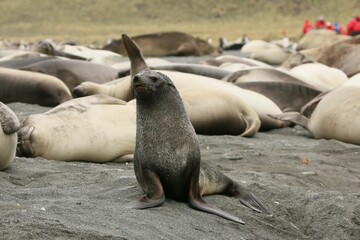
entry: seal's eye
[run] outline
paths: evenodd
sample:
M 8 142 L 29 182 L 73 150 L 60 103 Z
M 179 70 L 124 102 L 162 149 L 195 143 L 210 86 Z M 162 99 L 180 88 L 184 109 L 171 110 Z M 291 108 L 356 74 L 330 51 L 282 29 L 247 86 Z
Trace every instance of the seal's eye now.
M 155 76 L 151 76 L 149 77 L 151 81 L 152 79 L 152 82 L 155 82 L 159 79 Z

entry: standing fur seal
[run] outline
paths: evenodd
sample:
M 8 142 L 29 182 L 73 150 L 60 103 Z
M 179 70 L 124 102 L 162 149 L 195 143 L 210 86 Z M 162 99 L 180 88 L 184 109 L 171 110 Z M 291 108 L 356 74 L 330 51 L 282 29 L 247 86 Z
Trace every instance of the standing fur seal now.
M 1 126 L 0 131 L 0 170 L 6 169 L 11 163 L 15 157 L 17 140 L 17 131 L 20 127 L 20 124 L 15 114 L 11 109 L 1 102 L 0 103 L 0 122 Z
M 201 156 L 199 143 L 180 96 L 172 81 L 164 74 L 152 71 L 147 66 L 137 45 L 127 36 L 123 34 L 122 38 L 129 55 L 138 55 L 139 57 L 132 60 L 131 64 L 132 82 L 132 88 L 137 101 L 136 108 L 136 140 L 134 158 L 134 168 L 136 177 L 145 194 L 133 207 L 139 209 L 151 208 L 161 205 L 165 200 L 165 196 L 181 201 L 188 201 L 191 207 L 220 216 L 238 223 L 244 223 L 242 220 L 219 209 L 207 205 L 202 198 L 202 194 L 224 193 L 239 198 L 243 204 L 259 212 L 266 211 L 265 207 L 252 195 L 231 180 L 201 161 Z M 202 185 L 198 184 L 201 179 Z

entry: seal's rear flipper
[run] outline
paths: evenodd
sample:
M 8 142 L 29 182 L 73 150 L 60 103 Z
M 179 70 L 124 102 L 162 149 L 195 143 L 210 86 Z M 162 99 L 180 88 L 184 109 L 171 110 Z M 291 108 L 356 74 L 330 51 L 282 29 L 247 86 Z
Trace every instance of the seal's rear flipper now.
M 252 193 L 242 187 L 238 184 L 234 182 L 233 181 L 233 186 L 230 192 L 229 191 L 229 195 L 238 199 L 239 199 L 240 202 L 247 207 L 257 212 L 262 213 L 270 214 L 270 213 L 267 208 L 263 205 L 261 201 L 256 198 Z
M 122 34 L 122 38 L 125 49 L 128 55 L 129 59 L 131 63 L 131 77 L 133 77 L 138 73 L 145 70 L 150 70 L 145 61 L 142 53 L 139 47 L 130 37 L 125 34 Z
M 221 172 L 218 168 L 203 161 L 201 161 L 200 178 L 200 191 L 202 195 L 221 194 L 237 198 L 244 205 L 257 212 L 263 212 L 269 215 L 269 212 L 265 206 L 249 191 L 244 188 Z
M 246 137 L 251 137 L 255 135 L 258 131 L 260 129 L 261 123 L 260 119 L 258 118 L 255 119 L 248 116 L 243 116 L 243 115 L 241 116 L 243 120 L 246 124 L 246 128 L 245 131 L 239 136 Z
M 196 173 L 199 171 L 200 165 L 199 167 L 194 169 L 191 179 L 189 197 L 189 204 L 192 208 L 209 213 L 214 214 L 223 218 L 236 222 L 236 223 L 245 224 L 245 222 L 239 218 L 231 215 L 219 209 L 209 205 L 204 201 L 200 195 L 199 182 L 199 174 Z
M 303 127 L 308 130 L 309 129 L 308 126 L 309 119 L 306 117 L 297 112 L 288 112 L 284 113 L 275 115 L 268 114 L 268 116 L 272 117 L 272 118 L 285 121 L 289 121 L 293 123 L 297 124 Z

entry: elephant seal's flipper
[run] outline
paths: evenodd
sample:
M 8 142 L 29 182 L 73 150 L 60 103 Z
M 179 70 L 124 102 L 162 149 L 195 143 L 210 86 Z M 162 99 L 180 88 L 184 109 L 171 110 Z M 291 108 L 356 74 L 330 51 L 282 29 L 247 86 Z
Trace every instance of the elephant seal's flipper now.
M 270 115 L 269 113 L 269 116 L 275 119 L 286 121 L 297 124 L 305 128 L 305 129 L 309 130 L 308 123 L 309 123 L 309 119 L 306 117 L 297 112 L 286 112 L 286 113 L 274 115 Z
M 5 134 L 10 134 L 15 132 L 20 128 L 20 124 L 18 119 L 14 112 L 7 106 L 1 102 L 0 103 L 0 120 L 1 126 Z
M 251 137 L 255 135 L 258 131 L 261 125 L 261 121 L 257 118 L 254 118 L 250 116 L 243 116 L 243 115 L 241 116 L 246 124 L 246 128 L 245 131 L 239 136 L 246 137 Z

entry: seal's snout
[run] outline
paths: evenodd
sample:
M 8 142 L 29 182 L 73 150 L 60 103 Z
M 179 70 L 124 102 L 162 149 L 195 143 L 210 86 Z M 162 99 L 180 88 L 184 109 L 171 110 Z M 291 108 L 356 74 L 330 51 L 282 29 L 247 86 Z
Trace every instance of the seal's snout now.
M 137 75 L 136 74 L 133 78 L 133 82 L 134 84 L 138 82 L 139 82 L 139 76 Z
M 157 76 L 150 76 L 149 79 L 153 82 L 157 82 L 158 78 Z

